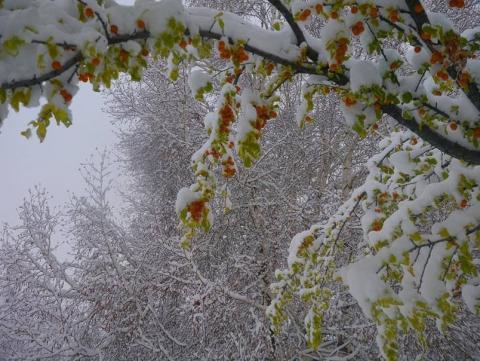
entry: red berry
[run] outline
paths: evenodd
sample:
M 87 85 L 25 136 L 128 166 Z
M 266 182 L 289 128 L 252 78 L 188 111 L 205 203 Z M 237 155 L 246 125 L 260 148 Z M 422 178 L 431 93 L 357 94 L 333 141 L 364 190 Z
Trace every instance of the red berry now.
M 62 66 L 60 62 L 58 61 L 53 61 L 51 65 L 54 70 L 60 70 Z

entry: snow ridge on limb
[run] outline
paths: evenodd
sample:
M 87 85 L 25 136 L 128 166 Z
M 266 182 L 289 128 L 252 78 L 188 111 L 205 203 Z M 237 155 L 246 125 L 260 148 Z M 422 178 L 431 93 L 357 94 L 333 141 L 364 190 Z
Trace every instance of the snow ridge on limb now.
M 382 114 L 388 114 L 449 154 L 475 164 L 480 163 L 479 147 L 479 102 L 475 54 L 479 47 L 477 38 L 467 40 L 454 29 L 443 15 L 428 13 L 419 1 L 383 3 L 367 2 L 359 4 L 344 2 L 293 2 L 287 5 L 279 1 L 269 1 L 286 19 L 289 28 L 279 32 L 262 29 L 235 15 L 203 8 L 184 9 L 178 1 L 144 2 L 131 6 L 121 6 L 113 2 L 77 1 L 68 6 L 63 3 L 37 2 L 22 8 L 7 2 L 2 6 L 1 15 L 4 26 L 0 29 L 4 59 L 1 64 L 3 77 L 0 77 L 1 119 L 6 117 L 8 103 L 17 110 L 20 105 L 35 106 L 42 95 L 50 105 L 32 125 L 42 141 L 52 117 L 69 127 L 72 118 L 67 108 L 77 90 L 76 85 L 78 80 L 92 83 L 95 89 L 109 85 L 121 72 L 128 72 L 135 81 L 140 78 L 148 55 L 168 57 L 172 65 L 171 74 L 175 79 L 175 65 L 188 56 L 187 45 L 195 37 L 220 40 L 223 36 L 230 45 L 242 40 L 245 51 L 291 68 L 296 73 L 318 74 L 328 84 L 335 84 L 349 95 L 350 107 L 355 100 L 359 107 L 376 107 L 375 120 L 379 120 Z M 365 49 L 377 58 L 372 63 L 386 62 L 390 67 L 382 72 L 382 83 L 376 88 L 371 88 L 369 97 L 360 96 L 363 90 L 354 91 L 351 82 L 350 48 L 357 36 Z M 402 41 L 415 47 L 415 53 L 425 59 L 416 68 L 418 74 L 401 75 L 407 67 L 403 57 L 391 59 L 390 49 L 383 49 L 382 40 L 396 35 Z M 303 25 L 315 17 L 327 19 L 319 39 L 312 36 Z M 367 113 L 356 112 L 356 130 L 362 133 L 373 121 L 366 121 Z M 453 137 L 443 130 L 454 119 L 462 136 Z M 440 109 L 436 104 L 443 103 L 443 98 L 449 98 L 449 109 Z M 428 110 L 421 115 L 411 110 L 424 106 Z M 467 115 L 457 110 L 465 107 L 470 109 Z M 192 47 L 197 48 L 201 40 L 197 39 Z M 433 80 L 435 87 L 424 87 Z M 461 92 L 460 96 L 452 96 L 452 91 Z M 202 57 L 210 56 L 205 48 Z M 434 132 L 422 131 L 426 126 Z M 30 129 L 24 135 L 32 134 Z

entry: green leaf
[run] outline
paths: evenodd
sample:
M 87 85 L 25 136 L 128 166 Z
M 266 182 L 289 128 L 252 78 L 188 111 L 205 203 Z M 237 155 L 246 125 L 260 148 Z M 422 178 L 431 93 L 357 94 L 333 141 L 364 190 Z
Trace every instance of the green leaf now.
M 47 128 L 45 122 L 39 121 L 41 122 L 37 122 L 37 128 L 36 133 L 41 143 L 42 142 L 43 142 L 46 136 Z
M 25 42 L 24 40 L 15 35 L 7 40 L 3 42 L 3 47 L 9 55 L 15 56 L 18 55 L 18 48 L 26 43 Z
M 29 139 L 31 137 L 32 133 L 31 128 L 27 128 L 27 129 L 21 132 L 20 134 L 26 138 Z
M 411 93 L 410 92 L 406 92 L 402 94 L 402 102 L 405 103 L 410 103 L 412 101 L 413 97 Z
M 59 51 L 57 45 L 53 42 L 53 38 L 50 37 L 47 42 L 47 49 L 49 56 L 53 59 L 57 58 L 59 54 Z

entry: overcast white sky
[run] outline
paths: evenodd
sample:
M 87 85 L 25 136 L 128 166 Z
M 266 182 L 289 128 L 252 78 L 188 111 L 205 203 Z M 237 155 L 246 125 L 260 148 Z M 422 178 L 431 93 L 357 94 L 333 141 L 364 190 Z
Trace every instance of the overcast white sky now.
M 101 150 L 112 147 L 116 140 L 110 120 L 102 111 L 104 104 L 104 98 L 101 93 L 94 93 L 89 85 L 84 85 L 72 101 L 73 125 L 67 129 L 63 126 L 57 127 L 54 121 L 49 128 L 45 141 L 41 144 L 34 135 L 28 140 L 21 136 L 20 132 L 26 128 L 28 123 L 36 117 L 38 109 L 24 109 L 17 113 L 12 110 L 0 130 L 0 224 L 4 222 L 15 224 L 18 219 L 16 210 L 20 204 L 30 188 L 38 184 L 44 185 L 54 198 L 54 204 L 59 205 L 68 200 L 69 196 L 67 191 L 82 192 L 83 186 L 78 170 L 81 163 L 85 162 L 97 147 Z M 116 0 L 123 4 L 132 4 L 134 0 Z
M 37 110 L 23 110 L 19 113 L 11 112 L 0 130 L 0 222 L 16 223 L 17 218 L 16 209 L 21 203 L 29 188 L 39 184 L 44 185 L 54 197 L 56 204 L 60 204 L 68 199 L 68 190 L 77 192 L 83 189 L 78 169 L 81 163 L 85 162 L 97 147 L 101 149 L 111 147 L 115 142 L 115 135 L 107 115 L 101 111 L 104 104 L 103 96 L 90 90 L 88 86 L 83 86 L 72 102 L 73 124 L 70 128 L 56 126 L 55 122 L 49 127 L 45 141 L 41 144 L 34 135 L 28 140 L 19 134 L 26 128 L 29 121 L 35 119 Z

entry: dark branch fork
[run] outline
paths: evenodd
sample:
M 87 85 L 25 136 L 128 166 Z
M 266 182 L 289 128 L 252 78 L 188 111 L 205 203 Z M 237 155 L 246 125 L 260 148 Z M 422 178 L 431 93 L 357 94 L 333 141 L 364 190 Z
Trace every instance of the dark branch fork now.
M 414 120 L 408 120 L 403 117 L 401 108 L 396 105 L 382 105 L 382 111 L 429 143 L 436 147 L 441 151 L 454 157 L 476 165 L 480 165 L 480 151 L 467 148 L 444 137 L 427 126 L 422 126 Z M 246 51 L 276 63 L 289 67 L 298 74 L 320 75 L 340 86 L 347 85 L 349 81 L 348 76 L 343 74 L 333 74 L 329 72 L 328 65 L 320 68 L 311 65 L 291 61 L 246 43 L 243 45 Z M 69 70 L 83 60 L 83 55 L 79 51 L 65 62 L 59 69 L 48 72 L 40 76 L 34 76 L 28 79 L 16 80 L 0 84 L 0 89 L 7 90 L 13 90 L 17 88 L 39 85 L 56 77 Z M 306 43 L 304 34 L 294 19 L 290 11 L 278 0 L 268 0 L 285 18 L 292 28 L 299 44 Z M 130 34 L 121 34 L 113 36 L 109 35 L 107 39 L 109 45 L 121 44 L 130 40 L 145 40 L 152 36 L 148 31 L 141 31 Z M 199 35 L 204 38 L 220 40 L 225 35 L 209 30 L 200 30 Z M 318 57 L 318 53 L 307 45 L 307 56 L 316 64 Z M 70 50 L 77 50 L 69 44 L 62 44 Z M 234 44 L 234 38 L 228 38 L 229 43 Z M 184 35 L 190 36 L 188 29 Z M 436 108 L 428 107 L 438 112 Z M 35 42 L 42 43 L 40 40 Z
M 297 40 L 297 45 L 301 45 L 304 42 L 307 46 L 307 57 L 315 63 L 318 61 L 318 52 L 313 49 L 307 44 L 306 39 L 301 29 L 298 24 L 295 20 L 292 13 L 290 12 L 280 0 L 268 0 L 268 2 L 280 12 L 287 22 L 294 33 Z
M 419 0 L 405 0 L 410 12 L 410 15 L 415 23 L 418 33 L 421 37 L 423 25 L 431 25 L 425 10 Z M 468 89 L 464 90 L 465 94 L 471 102 L 480 113 L 480 90 L 477 85 L 474 81 L 469 81 Z M 458 68 L 457 70 L 456 64 L 452 64 L 447 70 L 450 77 L 455 80 L 460 89 L 462 89 L 461 85 L 458 78 L 460 72 Z M 430 40 L 424 40 L 428 47 L 432 52 L 436 51 L 435 46 Z M 416 8 L 420 9 L 419 4 L 421 7 L 421 11 L 417 11 Z

